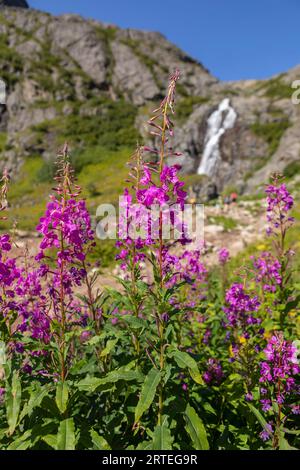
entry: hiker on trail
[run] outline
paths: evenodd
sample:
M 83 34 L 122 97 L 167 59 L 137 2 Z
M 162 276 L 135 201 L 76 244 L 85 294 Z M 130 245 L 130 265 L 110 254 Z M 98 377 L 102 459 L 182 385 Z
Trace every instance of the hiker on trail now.
M 225 196 L 224 199 L 224 211 L 225 213 L 228 212 L 231 201 L 230 197 L 229 196 Z
M 233 192 L 234 193 L 231 193 L 230 197 L 231 203 L 235 204 L 237 201 L 238 196 L 237 193 Z

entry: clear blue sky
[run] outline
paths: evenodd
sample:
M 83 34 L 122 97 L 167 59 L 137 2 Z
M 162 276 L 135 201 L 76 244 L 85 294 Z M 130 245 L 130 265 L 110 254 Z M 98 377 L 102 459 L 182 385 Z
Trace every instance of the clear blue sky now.
M 30 5 L 35 8 L 57 14 L 73 12 L 124 27 L 160 31 L 169 39 L 206 66 L 214 75 L 223 80 L 233 80 L 251 78 L 265 78 L 284 71 L 300 63 L 300 0 L 28 0 Z

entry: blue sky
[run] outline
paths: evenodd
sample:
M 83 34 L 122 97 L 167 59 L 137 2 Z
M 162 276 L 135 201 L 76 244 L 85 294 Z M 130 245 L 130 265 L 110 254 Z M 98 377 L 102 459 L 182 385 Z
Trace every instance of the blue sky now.
M 74 0 L 28 0 L 31 7 L 57 14 L 70 12 L 97 19 L 124 27 L 160 31 L 169 39 L 206 66 L 212 74 L 223 80 L 234 80 L 250 78 L 265 78 L 284 71 L 300 63 L 300 30 L 299 26 L 300 14 L 300 0 Z

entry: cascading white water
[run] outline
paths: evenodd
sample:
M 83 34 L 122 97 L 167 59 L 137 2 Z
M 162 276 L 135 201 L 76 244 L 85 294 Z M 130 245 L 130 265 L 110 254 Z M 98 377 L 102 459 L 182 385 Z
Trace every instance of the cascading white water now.
M 230 99 L 225 97 L 219 105 L 218 109 L 210 115 L 207 121 L 207 130 L 204 143 L 204 150 L 200 165 L 197 174 L 211 176 L 220 156 L 219 145 L 220 139 L 227 129 L 233 128 L 237 117 L 237 114 L 234 109 L 230 106 Z

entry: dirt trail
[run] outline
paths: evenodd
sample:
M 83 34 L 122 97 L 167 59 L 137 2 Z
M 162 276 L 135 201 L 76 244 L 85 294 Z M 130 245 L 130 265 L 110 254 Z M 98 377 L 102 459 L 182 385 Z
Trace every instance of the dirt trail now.
M 229 207 L 226 213 L 224 209 L 216 207 L 205 207 L 205 225 L 204 229 L 205 237 L 205 241 L 208 246 L 209 252 L 207 255 L 207 260 L 208 264 L 216 263 L 218 250 L 225 246 L 230 252 L 230 256 L 235 256 L 249 245 L 263 239 L 265 237 L 267 225 L 266 224 L 265 209 L 259 202 L 243 201 L 237 205 Z M 226 230 L 222 224 L 213 222 L 215 216 L 217 221 L 220 216 L 231 219 L 236 223 L 236 227 L 230 230 Z

